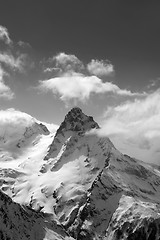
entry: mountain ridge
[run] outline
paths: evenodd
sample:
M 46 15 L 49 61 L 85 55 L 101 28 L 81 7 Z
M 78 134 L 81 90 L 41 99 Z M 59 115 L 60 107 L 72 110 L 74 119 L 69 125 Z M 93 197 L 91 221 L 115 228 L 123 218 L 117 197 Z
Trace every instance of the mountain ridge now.
M 137 238 L 147 240 L 158 240 L 159 225 L 160 217 L 160 171 L 152 166 L 123 154 L 118 151 L 107 137 L 100 137 L 97 133 L 99 126 L 92 117 L 84 114 L 80 108 L 73 108 L 66 116 L 55 134 L 42 135 L 41 141 L 32 146 L 32 151 L 29 151 L 21 164 L 12 169 L 1 169 L 1 176 L 2 184 L 0 188 L 4 190 L 17 204 L 28 206 L 36 211 L 46 214 L 51 214 L 53 219 L 60 224 L 73 239 L 84 240 L 100 239 L 109 240 L 136 240 Z M 91 129 L 97 130 L 87 134 Z M 15 175 L 10 174 L 15 171 Z M 143 213 L 147 210 L 147 214 Z

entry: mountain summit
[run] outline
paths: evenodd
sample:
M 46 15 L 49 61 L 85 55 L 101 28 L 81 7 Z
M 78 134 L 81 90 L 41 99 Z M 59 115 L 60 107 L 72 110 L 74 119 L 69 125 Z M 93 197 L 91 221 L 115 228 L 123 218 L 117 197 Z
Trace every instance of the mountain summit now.
M 64 121 L 61 124 L 58 130 L 57 131 L 56 135 L 64 131 L 73 131 L 83 133 L 90 130 L 94 128 L 99 128 L 99 125 L 94 121 L 92 116 L 88 116 L 84 114 L 80 108 L 76 107 L 75 107 L 71 109 L 65 117 Z
M 68 112 L 64 119 L 59 128 L 58 128 L 52 143 L 49 148 L 48 153 L 45 157 L 44 160 L 46 160 L 56 155 L 56 150 L 58 150 L 59 151 L 63 144 L 70 139 L 70 143 L 72 140 L 73 139 L 77 139 L 78 142 L 78 136 L 84 135 L 86 132 L 91 130 L 92 129 L 97 129 L 100 127 L 99 126 L 94 120 L 92 116 L 88 116 L 84 114 L 80 108 L 76 107 L 74 107 Z
M 63 230 L 64 234 L 78 240 L 94 240 L 98 239 L 105 240 L 135 240 L 139 239 L 148 240 L 159 240 L 160 224 L 160 173 L 159 169 L 143 162 L 132 158 L 119 152 L 107 137 L 100 137 L 93 130 L 92 134 L 86 134 L 86 132 L 99 127 L 92 117 L 85 115 L 80 108 L 73 108 L 66 116 L 64 120 L 55 134 L 44 135 L 26 152 L 20 158 L 16 160 L 19 164 L 14 165 L 7 162 L 3 163 L 3 157 L 0 172 L 1 176 L 0 183 L 1 190 L 10 196 L 14 201 L 22 206 L 28 207 L 39 213 L 43 213 L 43 218 L 50 216 L 50 221 L 54 220 Z M 45 235 L 45 240 L 53 239 Z M 61 239 L 60 236 L 54 239 Z M 9 228 L 7 224 L 7 229 L 5 235 Z M 0 231 L 4 230 L 0 226 Z

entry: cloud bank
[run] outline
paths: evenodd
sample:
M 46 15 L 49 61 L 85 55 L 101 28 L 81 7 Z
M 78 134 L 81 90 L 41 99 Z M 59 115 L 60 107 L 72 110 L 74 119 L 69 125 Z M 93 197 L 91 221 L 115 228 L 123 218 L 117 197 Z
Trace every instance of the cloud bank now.
M 51 91 L 54 95 L 58 95 L 62 101 L 63 101 L 67 104 L 68 102 L 73 100 L 73 102 L 77 104 L 78 101 L 85 103 L 89 99 L 92 94 L 103 94 L 110 93 L 123 96 L 136 96 L 142 94 L 137 93 L 133 93 L 126 89 L 120 89 L 117 85 L 110 82 L 105 82 L 98 76 L 107 76 L 113 73 L 114 71 L 113 65 L 107 61 L 93 60 L 85 66 L 75 55 L 68 55 L 64 53 L 60 53 L 49 60 L 55 66 L 45 68 L 44 72 L 50 72 L 53 76 L 48 79 L 42 80 L 39 81 L 39 89 L 46 91 Z
M 109 107 L 105 114 L 104 122 L 103 120 L 102 124 L 102 128 L 99 132 L 100 135 L 105 135 L 110 137 L 115 144 L 121 151 L 137 158 L 142 159 L 149 162 L 160 162 L 160 148 L 159 144 L 160 140 L 160 89 L 153 93 L 144 98 L 145 99 L 130 101 L 125 103 L 119 106 L 113 107 Z

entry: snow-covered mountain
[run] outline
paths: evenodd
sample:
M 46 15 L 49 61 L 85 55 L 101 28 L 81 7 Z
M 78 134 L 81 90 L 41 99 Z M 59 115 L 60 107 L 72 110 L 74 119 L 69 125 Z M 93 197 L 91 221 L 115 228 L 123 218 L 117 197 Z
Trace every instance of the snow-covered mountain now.
M 158 240 L 160 235 L 160 171 L 156 167 L 122 154 L 118 151 L 107 137 L 99 137 L 98 132 L 99 127 L 92 117 L 85 115 L 80 108 L 73 108 L 67 115 L 55 134 L 49 134 L 45 127 L 38 125 L 44 131 L 37 140 L 31 141 L 27 148 L 22 147 L 22 153 L 11 161 L 4 161 L 5 157 L 1 157 L 0 182 L 0 186 L 1 190 L 11 197 L 15 205 L 26 209 L 26 208 L 43 215 L 43 220 L 49 215 L 68 234 L 75 239 L 82 240 L 100 239 L 111 240 L 131 239 Z M 49 238 L 45 237 L 41 239 L 64 239 L 60 237 Z M 10 214 L 11 209 L 6 212 Z M 29 133 L 29 138 L 33 135 Z
M 46 126 L 44 124 L 40 123 L 35 119 L 29 115 L 28 114 L 13 110 L 14 109 L 10 109 L 5 111 L 0 111 L 0 156 L 3 161 L 9 161 L 14 159 L 18 159 L 24 152 L 25 150 L 27 151 L 32 145 L 37 143 L 40 139 L 42 135 L 49 135 L 50 133 Z
M 71 240 L 71 239 L 62 226 L 58 225 L 54 219 L 49 214 L 45 214 L 42 212 L 37 212 L 30 208 L 26 206 L 21 206 L 17 203 L 14 203 L 7 195 L 0 191 L 0 238 L 1 240 L 6 239 L 21 240 L 41 240 L 45 239 L 50 240 L 65 240 Z

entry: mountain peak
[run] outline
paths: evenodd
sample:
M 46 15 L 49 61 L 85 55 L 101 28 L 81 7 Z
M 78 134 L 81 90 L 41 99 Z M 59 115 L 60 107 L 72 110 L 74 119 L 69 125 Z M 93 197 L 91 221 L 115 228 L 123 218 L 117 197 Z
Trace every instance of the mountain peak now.
M 74 107 L 67 113 L 82 113 L 82 109 L 78 107 Z
M 65 117 L 64 121 L 61 124 L 58 130 L 57 131 L 56 135 L 64 131 L 69 131 L 82 132 L 80 133 L 88 131 L 94 128 L 99 128 L 99 126 L 94 120 L 92 116 L 89 116 L 85 115 L 79 107 L 74 107 L 69 111 Z
M 83 114 L 84 114 L 80 108 L 79 107 L 75 107 L 73 108 L 69 111 L 65 117 L 65 121 L 71 121 L 71 119 L 74 119 L 78 117 L 79 118 L 83 118 Z

